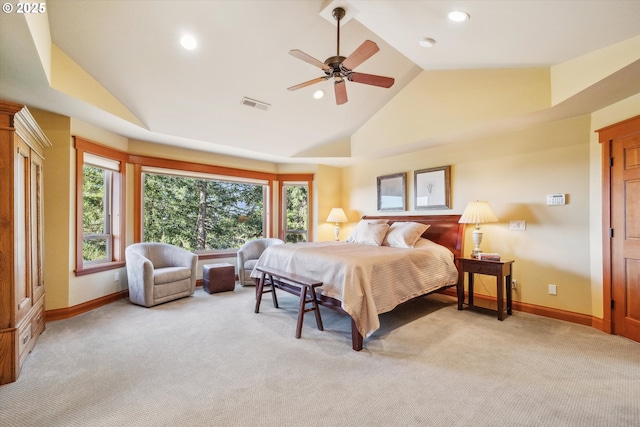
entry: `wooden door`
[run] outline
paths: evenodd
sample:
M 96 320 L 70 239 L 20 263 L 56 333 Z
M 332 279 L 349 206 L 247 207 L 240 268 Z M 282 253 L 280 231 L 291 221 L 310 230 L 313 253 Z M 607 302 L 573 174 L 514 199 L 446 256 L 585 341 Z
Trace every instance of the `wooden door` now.
M 611 199 L 611 220 L 613 231 L 611 250 L 612 262 L 613 332 L 640 342 L 640 133 L 614 140 L 612 146 L 613 163 L 611 174 L 612 178 Z
M 603 330 L 640 342 L 640 115 L 599 130 L 599 139 L 603 149 L 603 230 L 604 234 L 603 259 L 603 295 L 604 305 Z

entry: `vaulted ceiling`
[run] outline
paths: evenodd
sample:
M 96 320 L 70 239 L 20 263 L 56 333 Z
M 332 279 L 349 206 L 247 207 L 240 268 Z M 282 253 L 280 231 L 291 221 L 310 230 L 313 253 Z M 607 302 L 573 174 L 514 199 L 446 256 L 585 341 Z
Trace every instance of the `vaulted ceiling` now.
M 202 1 L 93 1 L 47 0 L 45 14 L 1 13 L 0 18 L 0 97 L 85 121 L 130 138 L 274 162 L 318 162 L 341 165 L 359 160 L 350 150 L 351 136 L 415 81 L 417 77 L 436 70 L 545 69 L 640 35 L 640 0 L 571 1 L 441 1 L 361 0 L 339 1 L 308 0 Z M 293 92 L 286 88 L 323 75 L 323 71 L 288 54 L 290 49 L 299 49 L 321 61 L 336 54 L 336 26 L 330 12 L 339 5 L 348 12 L 341 26 L 340 55 L 347 56 L 366 40 L 377 42 L 380 51 L 356 69 L 360 72 L 394 77 L 395 83 L 389 90 L 347 81 L 348 103 L 336 106 L 331 79 Z M 629 71 L 618 75 L 617 98 L 640 92 L 639 78 Z M 575 101 L 595 108 L 614 100 L 603 88 Z M 179 42 L 184 33 L 193 35 L 199 41 L 196 50 L 185 50 Z M 447 13 L 455 9 L 467 12 L 471 19 L 461 23 L 448 20 Z M 252 108 L 241 103 L 244 97 L 268 104 L 268 109 Z M 417 43 L 425 36 L 437 41 L 428 49 Z M 311 94 L 321 88 L 326 95 L 317 101 Z

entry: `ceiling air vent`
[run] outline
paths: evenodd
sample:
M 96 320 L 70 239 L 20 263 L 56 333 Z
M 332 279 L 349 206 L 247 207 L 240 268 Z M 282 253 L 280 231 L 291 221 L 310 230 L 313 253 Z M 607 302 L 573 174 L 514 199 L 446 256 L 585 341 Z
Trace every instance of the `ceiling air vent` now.
M 241 102 L 244 105 L 262 110 L 268 110 L 270 106 L 270 104 L 256 100 L 250 98 L 244 97 Z

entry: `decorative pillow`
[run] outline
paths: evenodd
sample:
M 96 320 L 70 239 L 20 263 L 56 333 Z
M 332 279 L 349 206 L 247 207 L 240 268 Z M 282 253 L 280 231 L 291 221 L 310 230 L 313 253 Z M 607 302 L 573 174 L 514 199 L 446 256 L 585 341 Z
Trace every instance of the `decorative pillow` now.
M 389 229 L 389 225 L 385 223 L 378 224 L 370 223 L 365 225 L 367 226 L 361 230 L 356 237 L 353 243 L 358 243 L 368 245 L 377 246 L 381 246 L 386 234 Z
M 403 248 L 412 248 L 421 235 L 431 226 L 414 222 L 394 222 L 390 227 L 384 240 L 382 245 L 387 246 Z
M 385 219 L 379 219 L 377 220 L 360 220 L 359 222 L 350 235 L 346 240 L 346 242 L 356 242 L 358 239 L 358 235 L 362 232 L 366 232 L 368 224 L 385 224 L 389 221 Z

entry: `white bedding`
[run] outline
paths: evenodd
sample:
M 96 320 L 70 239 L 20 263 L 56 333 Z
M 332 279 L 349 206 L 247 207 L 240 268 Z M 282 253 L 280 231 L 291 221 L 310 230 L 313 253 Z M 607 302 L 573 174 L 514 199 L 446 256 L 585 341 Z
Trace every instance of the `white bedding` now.
M 321 294 L 341 301 L 341 307 L 354 319 L 357 329 L 363 337 L 367 337 L 380 327 L 378 315 L 391 310 L 401 303 L 413 298 L 456 283 L 458 279 L 458 272 L 454 263 L 454 255 L 446 248 L 428 240 L 421 238 L 414 248 L 399 248 L 384 246 L 373 246 L 354 243 L 334 242 L 301 243 L 271 246 L 263 253 L 256 266 L 263 265 L 322 281 L 324 286 L 318 288 Z M 254 269 L 250 277 L 259 278 L 260 273 Z

